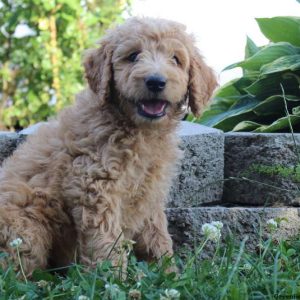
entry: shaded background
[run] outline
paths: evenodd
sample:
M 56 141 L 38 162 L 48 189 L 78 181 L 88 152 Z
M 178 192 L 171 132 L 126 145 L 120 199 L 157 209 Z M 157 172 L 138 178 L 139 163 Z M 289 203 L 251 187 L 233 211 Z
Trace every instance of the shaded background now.
M 220 76 L 220 82 L 223 83 L 241 74 L 239 68 L 221 73 L 222 69 L 228 65 L 243 59 L 246 36 L 249 35 L 258 45 L 266 44 L 266 40 L 260 32 L 254 18 L 281 15 L 299 15 L 300 5 L 294 0 L 187 0 L 183 1 L 167 0 L 54 0 L 47 1 L 41 0 L 0 0 L 0 130 L 18 130 L 40 121 L 45 120 L 73 101 L 75 94 L 83 88 L 84 84 L 82 64 L 82 55 L 85 49 L 92 47 L 108 27 L 112 24 L 121 22 L 131 15 L 162 17 L 176 20 L 186 24 L 189 32 L 193 32 L 197 38 L 198 44 L 209 65 L 213 67 Z

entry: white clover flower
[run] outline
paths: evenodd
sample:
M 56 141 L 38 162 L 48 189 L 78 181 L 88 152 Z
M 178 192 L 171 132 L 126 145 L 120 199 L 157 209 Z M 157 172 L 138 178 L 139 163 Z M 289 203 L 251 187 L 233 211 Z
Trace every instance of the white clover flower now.
M 107 300 L 108 299 L 119 299 L 119 297 L 121 297 L 123 293 L 119 288 L 120 287 L 116 284 L 112 284 L 108 283 L 104 285 L 106 290 L 105 292 Z
M 215 241 L 218 241 L 220 239 L 221 235 L 220 229 L 219 229 L 215 226 L 209 223 L 206 223 L 202 225 L 202 231 L 207 239 Z
M 215 226 L 217 229 L 221 230 L 223 227 L 223 223 L 219 221 L 214 221 L 210 223 L 212 224 L 211 225 Z
M 140 291 L 135 289 L 131 289 L 133 290 L 130 290 L 128 294 L 130 300 L 131 299 L 136 300 L 140 300 L 142 295 Z
M 276 230 L 277 229 L 279 224 L 278 223 L 278 222 L 273 219 L 269 219 L 266 223 L 267 224 L 267 228 L 272 231 Z
M 160 300 L 172 300 L 179 299 L 180 297 L 180 292 L 175 289 L 167 289 L 165 290 L 163 295 L 160 295 Z
M 242 268 L 244 271 L 250 271 L 252 269 L 252 265 L 248 263 L 245 263 Z
M 80 295 L 79 297 L 78 295 L 78 300 L 89 300 L 90 298 L 84 295 Z
M 119 288 L 120 287 L 116 284 L 111 284 L 107 283 L 106 285 L 105 283 L 105 289 L 118 290 Z
M 37 282 L 37 286 L 41 288 L 47 287 L 48 286 L 48 282 L 44 280 L 41 280 Z
M 128 256 L 133 250 L 133 247 L 136 242 L 132 240 L 131 240 L 126 239 L 122 241 L 121 244 L 121 248 L 125 250 Z
M 17 247 L 19 247 L 23 242 L 24 241 L 20 238 L 18 238 L 14 239 L 11 243 L 10 241 L 10 246 L 14 248 Z

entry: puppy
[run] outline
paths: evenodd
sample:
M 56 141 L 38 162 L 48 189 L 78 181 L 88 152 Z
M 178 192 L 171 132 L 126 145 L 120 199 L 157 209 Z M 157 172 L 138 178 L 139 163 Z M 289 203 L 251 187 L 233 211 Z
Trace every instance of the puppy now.
M 134 240 L 136 252 L 148 258 L 159 258 L 163 255 L 172 255 L 172 241 L 168 232 L 164 208 L 172 178 L 176 172 L 176 163 L 181 156 L 175 131 L 188 105 L 195 116 L 199 116 L 204 106 L 209 99 L 216 85 L 214 74 L 206 65 L 195 47 L 193 38 L 185 32 L 185 27 L 178 23 L 161 19 L 133 18 L 107 33 L 100 43 L 99 48 L 88 51 L 84 62 L 85 72 L 89 87 L 78 95 L 76 103 L 60 113 L 57 119 L 41 127 L 4 162 L 0 174 L 0 251 L 7 252 L 16 260 L 16 251 L 9 244 L 18 237 L 23 241 L 19 248 L 25 274 L 30 275 L 35 268 L 44 268 L 50 263 L 57 266 L 65 265 L 73 261 L 75 251 L 81 263 L 91 267 L 105 259 L 111 259 L 114 265 L 126 265 L 126 256 L 122 250 L 123 240 Z

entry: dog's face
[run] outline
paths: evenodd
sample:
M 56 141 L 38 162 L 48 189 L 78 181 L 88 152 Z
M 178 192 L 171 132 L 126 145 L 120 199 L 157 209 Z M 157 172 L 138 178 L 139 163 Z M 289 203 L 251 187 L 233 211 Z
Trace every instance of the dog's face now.
M 134 115 L 136 120 L 143 121 L 154 120 L 161 121 L 165 118 L 172 118 L 181 112 L 186 99 L 189 75 L 189 67 L 190 63 L 188 53 L 181 41 L 170 35 L 163 37 L 146 37 L 139 32 L 131 35 L 128 39 L 117 46 L 112 57 L 115 85 L 122 100 L 126 107 L 125 111 L 131 111 L 130 115 Z
M 186 105 L 190 106 L 193 113 L 198 117 L 204 105 L 209 99 L 216 85 L 216 81 L 210 68 L 206 66 L 194 45 L 193 39 L 186 33 L 183 25 L 169 21 L 149 18 L 139 19 L 133 18 L 110 32 L 101 40 L 101 48 L 89 52 L 85 61 L 86 75 L 92 90 L 99 95 L 99 100 L 105 103 L 113 103 L 119 107 L 122 112 L 136 124 L 156 124 L 163 125 L 175 119 L 179 120 L 184 114 Z

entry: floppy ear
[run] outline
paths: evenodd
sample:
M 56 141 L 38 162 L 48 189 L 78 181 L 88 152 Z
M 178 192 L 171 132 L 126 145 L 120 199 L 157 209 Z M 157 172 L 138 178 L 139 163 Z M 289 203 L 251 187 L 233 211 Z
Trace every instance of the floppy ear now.
M 112 79 L 112 65 L 111 61 L 112 57 L 112 49 L 107 41 L 103 41 L 100 43 L 101 47 L 97 49 L 91 49 L 87 51 L 85 57 L 84 62 L 85 74 L 90 87 L 93 92 L 99 95 L 101 103 L 104 103 L 107 99 L 110 93 L 110 83 Z
M 212 69 L 207 66 L 204 62 L 201 56 L 195 51 L 191 59 L 189 75 L 189 94 L 188 92 L 189 101 L 188 102 L 192 112 L 195 117 L 199 117 L 201 114 L 203 109 L 211 97 L 214 90 L 217 86 L 217 81 Z

